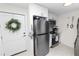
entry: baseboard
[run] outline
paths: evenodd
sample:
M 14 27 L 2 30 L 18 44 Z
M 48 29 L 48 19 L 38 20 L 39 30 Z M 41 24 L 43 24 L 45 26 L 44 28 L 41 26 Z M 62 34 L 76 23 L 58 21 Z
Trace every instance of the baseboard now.
M 9 56 L 14 56 L 22 53 L 27 51 L 28 50 L 24 50 L 22 51 L 21 51 L 12 55 Z
M 62 43 L 61 44 L 74 49 L 74 47 L 72 47 L 66 44 Z

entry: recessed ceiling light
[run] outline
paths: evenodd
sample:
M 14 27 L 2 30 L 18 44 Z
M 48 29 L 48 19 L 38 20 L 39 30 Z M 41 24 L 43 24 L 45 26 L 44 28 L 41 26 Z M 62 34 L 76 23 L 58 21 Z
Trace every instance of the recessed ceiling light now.
M 73 3 L 65 3 L 64 6 L 69 6 Z
M 70 6 L 73 2 L 75 0 L 65 0 L 64 2 L 64 6 Z

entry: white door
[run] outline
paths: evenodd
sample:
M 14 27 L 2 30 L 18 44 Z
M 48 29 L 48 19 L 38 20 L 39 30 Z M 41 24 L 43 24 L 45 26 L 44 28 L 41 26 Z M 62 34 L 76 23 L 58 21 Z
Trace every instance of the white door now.
M 1 25 L 2 31 L 1 29 L 3 38 L 3 43 L 5 55 L 12 55 L 22 51 L 26 50 L 26 41 L 24 37 L 25 27 L 25 21 L 24 16 L 20 15 L 11 14 L 5 13 L 0 13 L 0 17 L 1 23 L 0 21 Z M 15 32 L 14 33 L 5 28 L 6 27 L 6 23 L 10 20 L 12 19 L 10 18 L 19 19 L 17 20 L 21 23 L 21 27 L 20 30 L 19 30 Z

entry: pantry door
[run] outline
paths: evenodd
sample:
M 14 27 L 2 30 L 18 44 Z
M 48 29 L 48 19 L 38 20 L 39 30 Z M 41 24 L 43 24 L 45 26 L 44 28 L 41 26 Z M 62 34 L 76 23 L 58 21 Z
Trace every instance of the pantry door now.
M 22 15 L 19 15 L 6 13 L 0 13 L 0 17 L 1 23 L 0 21 L 1 25 L 1 28 L 3 40 L 3 43 L 5 55 L 7 55 L 7 56 L 15 54 L 22 51 L 26 50 L 26 40 L 24 36 L 25 34 L 25 27 L 26 29 L 25 24 L 25 19 L 23 18 L 26 18 Z M 14 32 L 10 31 L 6 28 L 6 23 L 13 18 L 16 19 L 21 23 L 21 27 L 18 31 Z

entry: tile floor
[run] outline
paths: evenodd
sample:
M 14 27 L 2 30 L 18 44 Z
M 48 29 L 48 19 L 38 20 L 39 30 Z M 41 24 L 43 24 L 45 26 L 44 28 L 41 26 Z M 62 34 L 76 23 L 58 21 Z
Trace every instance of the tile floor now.
M 45 56 L 74 56 L 74 49 L 63 44 L 59 44 L 59 45 L 53 48 L 50 48 L 50 50 L 48 54 Z
M 50 48 L 50 50 L 48 54 L 45 56 L 74 56 L 74 49 L 63 44 L 59 44 L 59 45 L 53 48 Z M 15 56 L 33 56 L 33 55 L 27 52 L 22 53 Z

